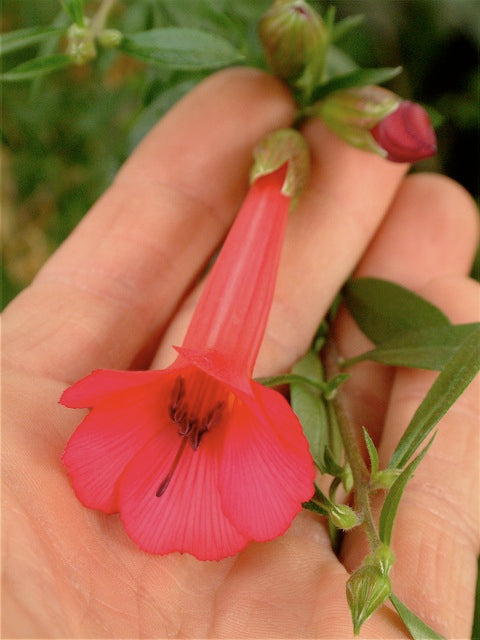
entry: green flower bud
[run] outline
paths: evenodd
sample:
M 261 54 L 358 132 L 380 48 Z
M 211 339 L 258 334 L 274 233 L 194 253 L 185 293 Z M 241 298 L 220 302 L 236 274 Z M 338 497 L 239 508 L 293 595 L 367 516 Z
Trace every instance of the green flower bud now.
M 371 482 L 371 490 L 382 489 L 389 489 L 400 474 L 402 473 L 402 469 L 389 469 L 379 470 L 372 475 Z
M 87 19 L 85 20 L 86 26 L 82 27 L 74 23 L 69 28 L 67 32 L 67 38 L 68 42 L 67 49 L 67 54 L 71 55 L 75 63 L 79 65 L 83 64 L 96 57 L 96 49 L 94 39 L 89 28 Z
M 327 35 L 325 26 L 321 17 L 303 0 L 276 0 L 270 9 L 264 14 L 259 23 L 259 35 L 264 48 L 268 64 L 274 73 L 285 80 L 293 81 L 302 76 L 308 67 L 317 71 L 323 68 L 327 43 Z
M 381 606 L 391 593 L 391 586 L 389 578 L 381 571 L 379 567 L 372 565 L 367 565 L 359 568 L 355 573 L 350 576 L 346 586 L 347 600 L 350 608 L 354 629 L 354 634 L 358 635 L 361 627 L 366 620 Z
M 377 566 L 381 571 L 384 575 L 388 576 L 394 562 L 394 555 L 392 551 L 389 546 L 385 544 L 381 544 L 365 558 L 364 563 L 366 565 L 370 565 Z
M 321 117 L 325 124 L 340 137 L 353 146 L 376 153 L 384 157 L 387 155 L 386 151 L 377 143 L 370 130 L 389 114 L 396 110 L 401 100 L 395 93 L 374 85 L 368 85 L 361 87 L 355 87 L 332 92 L 324 99 L 317 102 L 308 110 L 308 114 Z
M 341 504 L 333 504 L 329 509 L 329 517 L 332 524 L 338 528 L 345 530 L 351 529 L 360 524 L 361 520 L 352 508 L 347 505 Z
M 115 48 L 119 46 L 123 38 L 123 34 L 119 30 L 115 29 L 103 29 L 98 36 L 98 40 L 101 45 L 106 48 Z
M 250 183 L 254 182 L 259 177 L 273 172 L 288 162 L 287 174 L 282 189 L 283 194 L 292 198 L 292 205 L 308 183 L 310 163 L 308 147 L 302 135 L 294 129 L 282 129 L 274 132 L 263 139 L 254 150 L 254 163 L 250 175 Z

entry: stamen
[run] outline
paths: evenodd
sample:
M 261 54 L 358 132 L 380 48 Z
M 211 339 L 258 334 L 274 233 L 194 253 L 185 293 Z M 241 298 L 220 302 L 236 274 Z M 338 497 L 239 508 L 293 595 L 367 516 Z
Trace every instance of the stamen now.
M 168 407 L 170 418 L 177 427 L 177 432 L 181 439 L 180 445 L 169 472 L 159 486 L 155 496 L 160 497 L 166 490 L 173 476 L 188 440 L 194 452 L 198 449 L 204 434 L 218 424 L 222 418 L 227 403 L 223 400 L 215 402 L 221 391 L 217 382 L 200 371 L 198 375 L 189 384 L 189 393 L 187 398 L 185 379 L 181 376 L 177 377 L 174 383 Z
M 174 460 L 168 473 L 164 479 L 159 486 L 156 492 L 156 497 L 161 497 L 166 490 L 172 478 L 176 468 L 180 460 L 182 454 L 185 448 L 187 442 L 187 438 L 182 438 L 180 445 Z
M 187 415 L 187 408 L 185 403 L 183 400 L 185 396 L 185 382 L 183 376 L 178 376 L 175 381 L 171 396 L 171 400 L 169 406 L 169 413 L 173 422 L 183 424 Z
M 222 416 L 224 407 L 225 407 L 225 402 L 222 401 L 217 403 L 213 408 L 207 415 L 203 424 L 205 430 L 209 430 L 219 422 Z

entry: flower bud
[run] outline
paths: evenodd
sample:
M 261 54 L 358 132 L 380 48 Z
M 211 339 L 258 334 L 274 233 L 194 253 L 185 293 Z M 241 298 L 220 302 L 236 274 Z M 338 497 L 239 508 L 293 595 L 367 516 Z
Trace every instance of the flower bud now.
M 373 138 L 386 153 L 387 159 L 396 162 L 412 162 L 435 155 L 437 148 L 435 134 L 427 112 L 419 104 L 409 101 L 402 101 L 398 108 L 377 124 L 371 131 Z
M 119 46 L 123 38 L 123 34 L 119 30 L 115 29 L 105 29 L 100 32 L 98 36 L 98 40 L 101 45 L 106 48 L 115 48 Z
M 389 489 L 401 473 L 402 471 L 401 469 L 393 468 L 387 468 L 389 469 L 379 470 L 372 474 L 371 483 L 371 490 L 382 489 Z
M 391 593 L 391 585 L 388 576 L 384 574 L 378 566 L 371 565 L 367 565 L 359 568 L 355 573 L 350 576 L 346 586 L 347 599 L 351 612 L 355 635 L 358 635 L 360 629 L 363 624 L 383 603 Z
M 320 116 L 327 126 L 344 140 L 353 146 L 376 153 L 391 161 L 398 162 L 413 162 L 432 155 L 436 152 L 436 141 L 435 134 L 427 113 L 419 104 L 403 100 L 393 92 L 375 85 L 367 85 L 362 87 L 353 87 L 332 92 L 324 98 L 305 110 L 306 115 Z
M 266 136 L 257 146 L 254 150 L 254 163 L 250 175 L 251 184 L 259 177 L 273 172 L 288 162 L 288 168 L 282 190 L 283 194 L 292 198 L 292 203 L 296 200 L 308 182 L 310 164 L 308 146 L 300 133 L 293 129 L 280 129 Z
M 332 504 L 329 510 L 329 518 L 333 525 L 340 529 L 347 530 L 359 525 L 361 521 L 353 509 L 347 505 L 343 504 Z
M 324 99 L 314 104 L 307 112 L 313 115 L 321 117 L 325 124 L 340 137 L 353 146 L 385 156 L 385 152 L 372 136 L 370 130 L 397 108 L 400 103 L 400 98 L 392 92 L 383 88 L 373 85 L 344 89 L 332 92 Z
M 389 546 L 385 544 L 382 544 L 365 557 L 364 564 L 369 565 L 377 566 L 381 571 L 384 575 L 388 575 L 393 565 L 394 561 L 394 555 L 392 551 Z
M 264 48 L 268 64 L 274 73 L 285 80 L 293 81 L 302 76 L 308 66 L 318 70 L 322 68 L 325 57 L 327 42 L 326 28 L 321 17 L 303 0 L 276 0 L 272 6 L 261 18 L 259 24 L 259 35 Z
M 85 20 L 86 27 L 79 26 L 75 23 L 70 26 L 67 32 L 68 45 L 67 46 L 67 53 L 73 57 L 75 64 L 81 65 L 96 57 L 96 49 L 94 39 L 87 20 Z

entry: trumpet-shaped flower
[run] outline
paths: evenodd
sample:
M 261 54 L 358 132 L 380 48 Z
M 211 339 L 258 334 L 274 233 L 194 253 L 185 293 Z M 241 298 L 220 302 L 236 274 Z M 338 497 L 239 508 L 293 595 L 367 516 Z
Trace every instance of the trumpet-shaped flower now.
M 90 412 L 70 438 L 62 457 L 78 499 L 87 507 L 109 513 L 119 512 L 127 533 L 141 549 L 152 553 L 187 552 L 203 560 L 218 560 L 239 552 L 249 541 L 267 541 L 283 533 L 313 493 L 314 467 L 300 424 L 283 395 L 252 381 L 252 372 L 270 310 L 288 211 L 294 194 L 291 185 L 299 155 L 306 158 L 298 133 L 287 130 L 274 134 L 260 149 L 251 187 L 208 278 L 177 357 L 171 366 L 161 371 L 130 371 L 96 370 L 63 392 L 61 403 L 72 408 L 88 407 Z

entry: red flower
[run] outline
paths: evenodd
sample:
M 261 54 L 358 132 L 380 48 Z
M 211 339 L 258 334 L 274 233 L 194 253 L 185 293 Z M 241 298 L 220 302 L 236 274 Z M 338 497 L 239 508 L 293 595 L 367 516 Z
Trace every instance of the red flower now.
M 62 458 L 78 498 L 85 506 L 108 513 L 119 512 L 127 532 L 140 548 L 153 553 L 187 552 L 202 560 L 218 560 L 238 552 L 250 541 L 267 541 L 283 533 L 313 492 L 314 467 L 301 426 L 283 396 L 252 381 L 251 376 L 271 304 L 282 242 L 291 198 L 283 194 L 286 165 L 255 180 L 211 272 L 176 360 L 166 370 L 141 372 L 97 370 L 65 391 L 60 402 L 71 408 L 88 407 L 92 409 L 69 440 Z
M 401 102 L 395 110 L 384 118 L 371 130 L 371 134 L 383 150 L 387 152 L 387 159 L 396 162 L 414 162 L 434 155 L 437 149 L 436 142 L 436 137 L 427 112 L 419 104 L 406 100 Z

